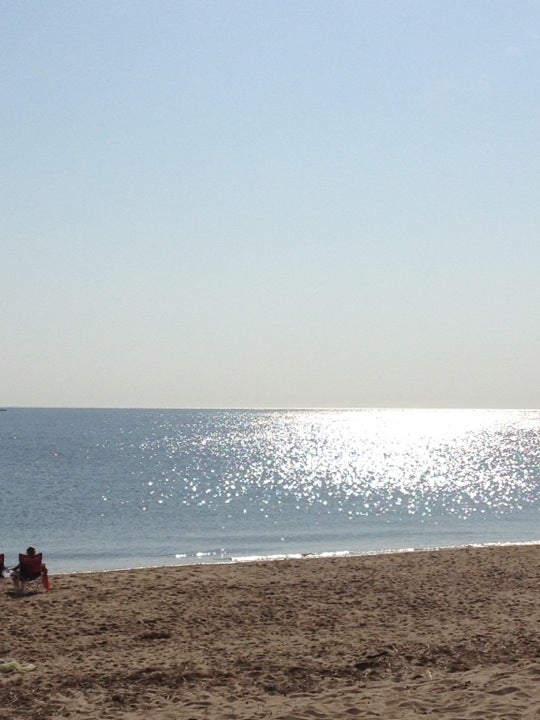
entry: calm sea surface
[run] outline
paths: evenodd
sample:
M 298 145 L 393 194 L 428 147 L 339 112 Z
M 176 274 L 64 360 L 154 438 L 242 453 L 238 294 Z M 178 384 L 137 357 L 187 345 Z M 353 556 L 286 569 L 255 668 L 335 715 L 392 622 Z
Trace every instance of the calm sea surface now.
M 43 551 L 51 573 L 201 562 L 227 562 L 285 555 L 380 552 L 391 550 L 505 542 L 540 541 L 540 411 L 422 410 L 251 411 L 247 410 L 93 410 L 11 408 L 0 414 L 0 477 L 3 512 L 0 541 L 8 565 L 16 562 L 17 554 L 31 543 Z

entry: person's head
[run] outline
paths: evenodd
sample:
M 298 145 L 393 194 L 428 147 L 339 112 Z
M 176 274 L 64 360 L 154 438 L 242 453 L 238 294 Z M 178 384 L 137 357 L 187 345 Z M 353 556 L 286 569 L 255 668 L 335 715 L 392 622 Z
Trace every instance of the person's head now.
M 33 556 L 36 554 L 36 551 L 34 547 L 30 546 L 31 547 L 28 547 L 26 551 L 27 555 L 32 557 Z

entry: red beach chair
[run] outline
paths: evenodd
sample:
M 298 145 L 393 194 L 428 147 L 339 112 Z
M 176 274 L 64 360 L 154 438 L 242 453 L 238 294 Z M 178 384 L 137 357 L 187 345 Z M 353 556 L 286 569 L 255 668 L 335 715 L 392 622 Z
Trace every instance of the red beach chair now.
M 42 553 L 38 553 L 32 556 L 20 552 L 19 557 L 19 562 L 18 577 L 23 589 L 27 584 L 41 581 L 42 588 L 46 591 L 50 591 L 50 585 L 46 566 L 42 562 Z

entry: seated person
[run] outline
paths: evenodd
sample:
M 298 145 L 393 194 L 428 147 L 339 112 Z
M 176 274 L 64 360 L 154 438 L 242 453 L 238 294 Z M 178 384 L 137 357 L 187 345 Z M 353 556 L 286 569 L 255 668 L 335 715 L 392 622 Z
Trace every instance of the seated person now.
M 41 576 L 44 581 L 44 587 L 46 587 L 47 579 L 47 567 L 41 563 L 42 557 L 41 553 L 37 554 L 35 548 L 29 546 L 26 551 L 26 556 L 21 554 L 19 557 L 19 564 L 12 570 L 11 577 L 17 592 L 21 592 L 25 582 L 31 581 L 36 579 Z

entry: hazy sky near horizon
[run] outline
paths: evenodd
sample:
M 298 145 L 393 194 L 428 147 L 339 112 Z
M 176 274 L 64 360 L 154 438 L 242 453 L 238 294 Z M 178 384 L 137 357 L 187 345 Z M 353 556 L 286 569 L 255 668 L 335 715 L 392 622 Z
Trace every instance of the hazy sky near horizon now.
M 94 0 L 86 3 L 58 0 L 53 3 L 5 2 L 0 5 L 1 115 L 1 180 L 2 312 L 0 316 L 2 387 L 0 405 L 102 407 L 360 407 L 375 406 L 540 407 L 538 310 L 540 306 L 540 5 L 539 1 L 307 0 L 236 2 Z

